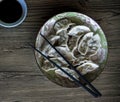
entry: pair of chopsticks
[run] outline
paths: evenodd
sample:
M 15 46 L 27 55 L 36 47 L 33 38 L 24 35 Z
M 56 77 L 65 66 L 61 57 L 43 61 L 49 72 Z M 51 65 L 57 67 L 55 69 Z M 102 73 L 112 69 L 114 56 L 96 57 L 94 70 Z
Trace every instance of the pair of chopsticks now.
M 47 40 L 47 38 L 43 35 L 40 33 L 40 35 L 45 39 L 43 40 L 47 41 L 48 45 L 49 43 L 51 47 L 64 59 L 71 68 L 72 69 L 76 72 L 79 76 L 89 87 L 87 87 L 87 86 L 82 84 L 79 80 L 75 78 L 70 74 L 63 69 L 56 63 L 53 61 L 47 56 L 33 46 L 34 45 L 29 44 L 33 49 L 39 53 L 50 62 L 55 66 L 62 71 L 67 75 L 73 80 L 74 80 L 76 84 L 82 87 L 91 94 L 95 97 L 99 97 L 103 95 L 88 81 L 79 71 L 75 69 L 73 65 L 60 53 L 50 42 L 51 41 Z

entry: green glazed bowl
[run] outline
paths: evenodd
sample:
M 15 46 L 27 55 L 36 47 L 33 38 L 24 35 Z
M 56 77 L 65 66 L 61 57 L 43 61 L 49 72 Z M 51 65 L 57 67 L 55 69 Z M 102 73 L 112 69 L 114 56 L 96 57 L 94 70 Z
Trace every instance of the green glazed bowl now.
M 63 59 L 40 35 L 40 33 L 44 35 L 59 51 L 59 52 L 63 54 L 66 59 L 81 73 L 87 80 L 91 82 L 97 78 L 103 70 L 106 63 L 108 50 L 107 41 L 105 37 L 105 35 L 101 28 L 94 20 L 87 16 L 83 14 L 75 12 L 66 12 L 57 15 L 48 20 L 42 27 L 40 30 L 36 39 L 36 45 L 35 43 L 36 48 L 40 50 L 41 51 L 53 61 L 57 63 L 60 66 L 66 71 L 74 77 L 79 80 L 83 83 L 79 77 L 74 70 L 73 71 L 70 67 Z M 47 59 L 43 58 L 39 53 L 35 52 L 36 59 L 40 69 L 45 75 L 45 76 L 53 82 L 61 86 L 66 87 L 79 87 L 79 86 L 75 84 L 74 80 L 73 80 L 68 76 L 56 67 L 50 63 Z

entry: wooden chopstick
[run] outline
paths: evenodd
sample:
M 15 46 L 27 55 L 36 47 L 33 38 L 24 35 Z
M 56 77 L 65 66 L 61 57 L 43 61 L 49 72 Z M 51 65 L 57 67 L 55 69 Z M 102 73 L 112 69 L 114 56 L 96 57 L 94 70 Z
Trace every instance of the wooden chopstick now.
M 40 51 L 33 46 L 34 45 L 29 44 L 33 49 L 39 53 L 50 62 L 55 66 L 62 71 L 67 75 L 73 80 L 75 81 L 75 83 L 82 87 L 91 94 L 95 97 L 96 97 L 100 96 L 86 86 L 81 83 L 80 81 L 75 78 L 70 74 L 63 69 L 57 64 L 48 57 L 45 55 Z
M 46 40 L 49 45 L 50 43 L 50 45 L 62 58 L 68 63 L 72 70 L 73 69 L 86 84 L 87 82 L 87 84 L 90 88 L 94 90 L 94 92 L 97 92 L 95 93 L 99 95 L 97 96 L 102 96 L 102 94 L 89 82 L 79 71 L 75 69 L 73 65 L 61 54 L 50 42 L 51 41 L 47 40 L 47 38 L 43 35 L 40 33 L 41 36 Z

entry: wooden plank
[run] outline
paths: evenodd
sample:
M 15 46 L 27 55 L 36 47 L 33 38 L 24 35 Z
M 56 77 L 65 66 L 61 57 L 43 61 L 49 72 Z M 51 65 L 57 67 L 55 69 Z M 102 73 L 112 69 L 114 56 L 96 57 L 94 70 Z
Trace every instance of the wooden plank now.
M 28 72 L 1 72 L 0 75 L 1 75 L 0 80 L 0 95 L 3 101 L 8 100 L 12 101 L 13 99 L 18 100 L 19 100 L 21 96 L 24 99 L 28 99 L 32 97 L 33 100 L 42 99 L 48 102 L 54 102 L 47 99 L 52 98 L 54 99 L 52 100 L 56 100 L 56 98 L 59 98 L 58 102 L 60 101 L 60 97 L 63 101 L 67 99 L 66 98 L 70 100 L 71 99 L 72 99 L 73 100 L 69 102 L 71 102 L 76 99 L 82 99 L 82 100 L 86 101 L 85 97 L 87 97 L 87 102 L 88 100 L 92 102 L 92 100 L 96 100 L 95 102 L 98 101 L 92 97 L 86 92 L 82 89 L 74 88 L 64 88 L 54 84 L 47 79 L 42 75 L 38 73 Z M 119 75 L 120 73 L 116 74 L 117 73 L 103 73 L 103 75 L 96 80 L 95 80 L 93 84 L 102 92 L 103 96 L 100 100 L 105 100 L 103 99 L 109 100 L 117 98 L 120 94 L 119 92 L 120 86 L 116 84 L 119 82 Z M 7 99 L 6 97 L 7 94 Z M 76 98 L 74 99 L 71 98 Z M 111 82 L 112 80 L 112 84 Z

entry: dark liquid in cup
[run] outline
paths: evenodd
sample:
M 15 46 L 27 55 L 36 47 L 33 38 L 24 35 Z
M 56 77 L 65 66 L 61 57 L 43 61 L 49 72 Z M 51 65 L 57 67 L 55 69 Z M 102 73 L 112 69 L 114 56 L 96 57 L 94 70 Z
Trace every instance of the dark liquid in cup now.
M 20 3 L 16 1 L 18 0 L 4 0 L 0 1 L 0 20 L 6 23 L 13 23 L 20 19 L 20 18 L 22 14 L 22 8 L 20 4 L 18 4 Z

